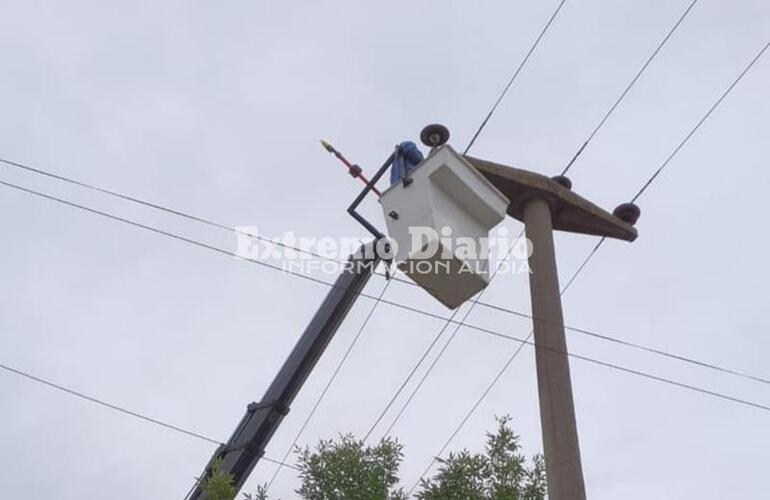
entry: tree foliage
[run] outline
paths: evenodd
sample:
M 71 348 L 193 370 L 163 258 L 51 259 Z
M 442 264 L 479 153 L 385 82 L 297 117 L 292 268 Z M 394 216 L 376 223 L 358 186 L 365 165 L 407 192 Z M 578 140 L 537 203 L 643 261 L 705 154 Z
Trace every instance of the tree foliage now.
M 398 470 L 403 459 L 402 446 L 396 441 L 389 438 L 382 439 L 376 446 L 366 446 L 364 442 L 348 434 L 340 436 L 338 440 L 321 440 L 313 452 L 308 448 L 298 451 L 298 464 L 300 471 L 301 485 L 297 492 L 302 499 L 311 500 L 366 499 L 400 500 L 407 498 L 399 486 Z
M 545 468 L 542 456 L 536 455 L 529 463 L 521 451 L 518 437 L 510 427 L 510 417 L 498 418 L 496 432 L 488 432 L 484 453 L 472 453 L 466 450 L 438 459 L 440 466 L 434 476 L 421 480 L 416 496 L 419 500 L 544 500 L 546 495 Z M 298 497 L 307 500 L 405 500 L 408 496 L 399 485 L 399 469 L 403 459 L 403 446 L 393 439 L 384 437 L 377 445 L 369 446 L 348 433 L 335 440 L 321 440 L 314 449 L 297 447 L 296 451 L 301 485 L 296 491 Z M 231 477 L 221 472 L 220 463 L 214 462 L 211 475 L 204 485 L 208 500 L 233 500 L 236 492 Z M 268 500 L 266 486 L 260 486 L 254 495 L 244 495 L 244 500 Z
M 447 459 L 438 459 L 440 466 L 436 475 L 428 479 L 423 479 L 416 497 L 423 500 L 544 500 L 546 492 L 545 468 L 542 456 L 537 455 L 533 458 L 531 468 L 520 450 L 519 437 L 511 430 L 509 417 L 498 418 L 498 425 L 496 433 L 487 433 L 487 441 L 484 453 L 471 453 L 465 450 L 459 453 L 450 453 Z
M 234 481 L 232 475 L 223 473 L 221 469 L 221 459 L 216 459 L 211 466 L 211 474 L 204 482 L 202 488 L 208 500 L 233 500 L 237 492 L 234 485 Z

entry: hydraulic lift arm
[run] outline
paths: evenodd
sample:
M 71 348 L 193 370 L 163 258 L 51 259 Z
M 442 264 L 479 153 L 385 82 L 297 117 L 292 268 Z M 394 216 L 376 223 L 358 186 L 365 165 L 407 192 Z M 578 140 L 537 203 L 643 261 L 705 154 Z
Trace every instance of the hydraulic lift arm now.
M 240 489 L 259 460 L 294 399 L 379 263 L 379 258 L 375 253 L 374 242 L 363 246 L 349 258 L 347 264 L 259 403 L 251 403 L 228 442 L 217 449 L 200 478 L 209 477 L 212 461 L 221 459 L 221 472 L 233 475 L 236 488 Z M 199 480 L 189 497 L 193 500 L 204 500 L 206 496 L 202 489 L 203 480 Z

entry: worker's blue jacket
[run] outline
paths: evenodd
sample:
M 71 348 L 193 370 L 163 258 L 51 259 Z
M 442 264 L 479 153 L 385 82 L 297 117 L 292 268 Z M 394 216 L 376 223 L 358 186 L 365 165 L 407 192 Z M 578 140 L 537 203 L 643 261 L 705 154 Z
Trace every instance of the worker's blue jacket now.
M 425 158 L 414 142 L 405 141 L 396 146 L 395 157 L 391 166 L 390 181 L 390 185 L 394 184 L 406 176 L 407 172 L 412 170 Z

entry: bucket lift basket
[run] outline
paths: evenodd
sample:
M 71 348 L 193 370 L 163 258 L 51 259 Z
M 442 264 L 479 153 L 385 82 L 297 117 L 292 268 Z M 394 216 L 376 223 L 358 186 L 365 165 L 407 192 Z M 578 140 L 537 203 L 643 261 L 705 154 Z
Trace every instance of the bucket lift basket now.
M 450 309 L 455 309 L 489 284 L 489 252 L 488 241 L 489 231 L 505 218 L 509 200 L 469 163 L 447 144 L 433 150 L 430 155 L 410 172 L 410 183 L 397 182 L 381 194 L 380 200 L 385 216 L 388 234 L 394 247 L 394 259 L 399 269 Z

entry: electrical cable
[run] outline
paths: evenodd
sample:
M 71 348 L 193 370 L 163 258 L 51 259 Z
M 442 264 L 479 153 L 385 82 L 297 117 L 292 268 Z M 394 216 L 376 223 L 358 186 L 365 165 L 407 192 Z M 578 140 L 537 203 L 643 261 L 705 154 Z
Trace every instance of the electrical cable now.
M 700 127 L 710 116 L 730 93 L 767 50 L 770 45 L 768 41 L 764 46 L 731 84 L 701 118 L 682 141 L 677 146 L 632 199 L 632 202 L 636 202 L 639 198 L 649 187 L 656 179 L 663 170 L 697 131 Z
M 698 1 L 693 0 L 671 29 L 649 57 L 602 119 L 561 174 L 566 174 L 578 156 L 603 126 L 660 51 L 687 16 Z M 425 381 L 454 339 L 457 333 L 477 302 L 473 302 L 461 322 L 444 345 L 409 396 L 385 432 L 386 436 L 392 430 Z M 466 148 L 464 154 L 468 152 L 509 89 L 533 51 L 561 8 L 564 1 L 557 8 L 538 38 L 519 66 Z M 446 329 L 449 323 L 447 322 L 427 348 L 422 356 L 380 414 L 364 438 L 367 439 L 403 390 Z M 601 245 L 601 241 L 597 247 Z M 567 286 L 571 285 L 571 281 Z
M 461 327 L 466 321 L 475 306 L 480 304 L 479 300 L 488 288 L 484 288 L 478 295 L 478 299 L 471 301 L 471 304 L 465 313 L 459 324 L 457 324 L 454 330 L 410 394 L 406 401 L 399 410 L 396 416 L 383 434 L 383 437 L 388 435 L 401 417 L 415 396 L 446 351 L 456 336 Z M 418 369 L 427 357 L 429 353 L 454 318 L 455 314 L 460 309 L 457 309 L 444 324 L 438 334 L 427 348 L 418 362 L 404 380 L 401 385 L 391 398 L 374 423 L 370 428 L 364 439 L 366 440 L 395 402 Z M 490 277 L 489 282 L 490 284 L 499 271 L 505 263 L 513 249 L 520 239 L 524 232 L 523 230 L 509 247 L 505 256 Z
M 768 42 L 762 49 L 697 123 L 694 127 L 672 152 L 633 198 L 632 203 L 638 199 L 695 133 L 762 55 L 770 45 Z M 738 372 L 688 358 L 668 353 L 663 351 L 605 336 L 565 326 L 568 329 L 612 341 L 620 344 L 696 364 L 709 368 L 762 382 L 768 383 L 767 379 Z M 583 149 L 604 123 L 662 47 L 698 1 L 694 0 L 685 11 L 671 30 L 635 77 L 615 104 L 600 123 L 583 146 Z M 389 433 L 398 421 L 413 398 L 464 322 L 465 317 L 453 333 L 398 413 L 388 428 L 385 433 Z M 566 291 L 605 242 L 607 237 L 601 237 L 577 270 L 566 284 L 562 292 Z M 418 367 L 415 367 L 407 378 L 402 386 L 386 408 L 388 410 Z M 511 310 L 488 304 L 480 303 L 485 307 L 512 312 Z M 418 365 L 422 362 L 433 345 L 431 344 Z M 577 155 L 561 174 L 565 174 L 572 164 Z M 475 301 L 466 313 L 466 317 L 472 311 Z M 384 411 L 378 419 L 377 424 L 384 415 Z
M 375 420 L 363 438 L 364 442 L 368 439 L 397 399 L 408 383 L 425 360 L 432 349 L 452 322 L 459 309 L 453 311 L 449 318 L 446 319 L 444 324 L 437 334 L 432 340 L 410 372 L 401 384 L 397 390 Z
M 279 241 L 254 234 L 214 221 L 210 219 L 189 214 L 173 208 L 147 201 L 137 197 L 88 183 L 28 165 L 3 158 L 0 158 L 1 163 L 33 173 L 58 180 L 66 183 L 111 196 L 143 206 L 161 211 L 232 233 L 238 234 L 271 244 L 326 260 L 344 262 L 295 246 L 286 244 Z
M 604 125 L 609 118 L 614 112 L 661 50 L 688 15 L 698 1 L 699 0 L 693 0 L 690 4 L 642 66 L 629 83 L 587 138 L 560 174 L 565 175 L 567 173 L 589 143 Z
M 353 339 L 344 353 L 308 415 L 281 459 L 281 462 L 286 462 L 289 455 L 296 445 L 333 383 L 337 377 L 343 365 L 348 358 L 352 350 L 357 343 L 379 304 L 380 300 L 375 301 Z M 279 465 L 276 469 L 268 483 L 266 489 L 269 490 L 283 466 Z M 377 298 L 381 299 L 390 285 L 391 281 L 387 281 Z
M 472 137 L 463 154 L 467 154 L 505 96 L 514 82 L 518 77 L 523 68 L 560 11 L 566 0 L 561 0 L 557 7 L 543 28 L 508 82 Z
M 333 283 L 301 273 L 284 269 L 278 266 L 254 259 L 240 257 L 228 250 L 151 226 L 105 212 L 83 205 L 14 184 L 0 180 L 0 184 L 17 190 L 98 215 L 139 228 L 143 229 L 231 257 L 236 257 L 247 262 L 255 264 L 296 277 L 333 288 L 337 286 Z M 727 373 L 767 383 L 767 379 L 760 377 L 739 372 L 707 363 L 638 344 L 633 343 L 587 330 L 566 325 L 566 329 L 648 351 L 715 369 Z M 398 308 L 453 324 L 484 332 L 485 330 L 470 324 L 454 320 L 453 316 L 447 317 L 420 309 L 416 307 L 386 299 L 382 297 L 362 292 L 359 296 Z M 471 303 L 513 315 L 538 321 L 548 321 L 544 319 L 534 318 L 528 314 L 511 309 L 478 301 Z M 564 288 L 569 287 L 598 249 L 598 244 L 583 262 L 578 270 L 572 277 Z
M 519 354 L 526 344 L 521 343 L 488 385 L 473 405 L 453 431 L 437 453 L 434 456 L 417 481 L 410 489 L 406 497 L 410 499 L 414 491 L 419 485 L 422 480 L 429 472 L 433 466 L 444 453 L 483 401 Z M 532 337 L 532 332 L 526 338 L 527 341 Z
M 122 218 L 81 205 L 8 183 L 0 181 L 3 185 L 81 209 L 138 227 L 225 254 L 233 255 L 233 253 L 165 231 Z M 678 146 L 674 150 L 634 197 L 634 201 L 640 197 L 700 127 L 764 53 L 770 44 L 768 42 L 738 77 L 719 98 Z M 770 409 L 768 407 L 704 389 L 648 374 L 609 363 L 591 359 L 584 356 L 573 355 L 573 357 L 662 382 L 667 383 L 735 402 L 763 409 Z M 217 442 L 205 437 L 116 406 L 109 404 L 14 370 L 6 366 L 1 367 L 8 370 L 90 401 L 159 425 L 212 442 Z M 575 275 L 570 279 L 567 286 L 571 285 L 574 280 L 602 244 L 603 238 L 592 250 Z M 247 259 L 255 263 L 286 272 L 286 270 L 258 261 Z M 494 379 L 483 396 L 487 395 L 502 374 L 502 370 L 498 377 Z M 297 273 L 290 273 L 315 281 L 329 285 L 326 282 Z M 511 339 L 521 341 L 523 345 L 528 342 L 513 338 Z M 472 410 L 478 407 L 477 403 Z M 511 364 L 507 363 L 506 368 Z
M 326 256 L 309 250 L 282 242 L 277 239 L 261 236 L 230 226 L 216 222 L 210 219 L 193 215 L 130 195 L 88 183 L 25 164 L 5 159 L 0 157 L 0 162 L 17 168 L 105 194 L 143 206 L 155 209 L 226 231 L 245 236 L 290 250 L 316 257 L 325 261 L 344 264 L 344 260 Z M 391 275 L 389 279 L 409 286 L 428 289 L 412 281 L 397 276 Z M 8 183 L 4 183 L 7 187 L 23 190 L 31 194 L 37 194 L 19 186 Z M 81 208 L 91 211 L 77 204 L 60 200 L 54 200 L 64 203 L 76 208 Z M 386 274 L 375 270 L 374 274 L 381 277 L 388 278 Z M 452 293 L 443 290 L 442 293 Z M 166 236 L 175 237 L 159 232 Z M 143 229 L 154 230 L 147 227 Z M 98 214 L 109 217 L 105 214 Z M 131 224 L 127 221 L 122 221 Z
M 581 355 L 561 352 L 565 355 L 610 368 L 694 391 L 729 401 L 764 410 L 770 411 L 770 407 L 761 404 L 738 398 L 688 384 L 683 383 L 619 365 Z M 63 200 L 25 188 L 20 188 L 23 191 L 79 208 L 142 228 L 163 234 L 167 232 L 109 214 Z M 503 333 L 469 324 L 464 324 L 467 328 L 498 337 L 528 345 L 536 345 L 525 339 L 520 339 Z M 381 302 L 403 308 L 426 316 L 448 321 L 445 317 L 402 304 L 381 299 Z M 194 242 L 199 246 L 230 255 L 231 253 L 213 246 L 201 243 Z M 102 402 L 72 391 L 72 394 L 102 405 Z M 214 443 L 220 444 L 218 441 L 193 433 L 189 434 Z M 185 241 L 189 239 L 168 232 L 171 237 Z M 264 265 L 269 268 L 280 269 L 254 260 L 246 259 L 248 261 Z M 0 184 L 16 188 L 21 187 L 0 180 Z M 66 388 L 48 383 L 47 385 L 69 392 Z M 336 286 L 313 278 L 310 280 L 332 286 Z M 144 419 L 141 415 L 126 411 L 127 414 Z M 165 427 L 164 423 L 151 419 L 149 421 Z M 2 368 L 17 373 L 21 373 L 3 365 Z M 176 429 L 172 426 L 167 426 L 180 432 L 190 433 L 181 429 Z M 310 277 L 297 273 L 295 275 L 310 279 Z M 34 380 L 45 383 L 42 379 L 32 378 Z M 544 349 L 555 350 L 544 346 L 538 346 Z M 456 320 L 448 320 L 452 323 L 459 324 Z M 123 411 L 118 407 L 114 407 L 118 411 Z M 290 464 L 283 464 L 291 468 Z M 113 407 L 107 404 L 103 405 Z
M 567 0 L 561 0 L 520 63 L 474 134 L 464 150 L 463 155 L 468 153 L 511 87 L 518 77 L 524 67 Z M 431 342 L 386 406 L 380 413 L 366 434 L 364 440 L 368 438 L 404 389 L 444 333 L 458 311 L 456 309 Z M 443 354 L 457 333 L 457 328 L 450 337 L 432 363 L 427 373 L 429 373 Z M 473 301 L 471 307 L 463 318 L 463 322 L 477 302 Z M 428 374 L 420 381 L 417 390 L 421 386 Z M 409 402 L 413 398 L 414 392 L 410 395 Z M 403 413 L 403 408 L 399 413 Z M 396 423 L 394 422 L 389 429 Z
M 683 147 L 712 113 L 730 93 L 767 50 L 770 45 L 768 41 L 764 46 L 703 116 L 642 187 L 632 201 L 637 200 Z M 455 429 L 431 463 L 410 491 L 410 495 L 430 469 L 437 459 L 446 449 L 491 390 L 497 383 L 521 350 L 521 345 L 509 359 L 483 392 L 481 396 L 461 421 Z M 578 275 L 582 272 L 607 238 L 602 237 L 589 253 L 561 291 L 562 294 L 573 284 Z M 758 378 L 762 381 L 761 377 L 748 376 L 753 379 Z
M 6 364 L 0 362 L 0 369 L 54 389 L 69 395 L 120 413 L 139 419 L 157 426 L 165 428 L 212 444 L 223 445 L 221 441 L 212 438 L 204 435 L 163 421 L 149 416 L 83 393 L 59 384 Z M 263 457 L 264 460 L 275 463 L 280 463 L 280 461 L 267 457 Z M 285 466 L 297 469 L 296 467 L 290 464 L 281 464 Z

